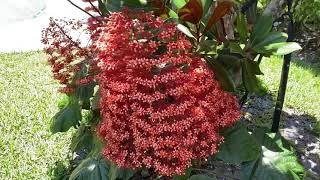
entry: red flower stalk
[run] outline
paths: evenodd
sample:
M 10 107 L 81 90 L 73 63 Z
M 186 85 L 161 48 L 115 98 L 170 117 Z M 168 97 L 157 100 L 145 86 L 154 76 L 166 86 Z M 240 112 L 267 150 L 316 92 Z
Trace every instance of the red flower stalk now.
M 100 87 L 101 95 L 100 104 L 102 121 L 98 129 L 98 134 L 106 143 L 103 153 L 105 157 L 121 167 L 130 168 L 138 168 L 142 167 L 153 168 L 162 175 L 171 176 L 175 174 L 183 174 L 186 168 L 190 166 L 192 159 L 202 159 L 217 152 L 219 144 L 224 140 L 218 133 L 220 129 L 231 125 L 239 118 L 240 114 L 236 98 L 230 94 L 221 90 L 219 83 L 214 78 L 214 74 L 201 59 L 192 53 L 192 47 L 189 41 L 181 33 L 177 32 L 175 24 L 166 22 L 147 13 L 141 12 L 134 13 L 125 11 L 118 13 L 113 13 L 110 17 L 108 22 L 102 29 L 97 46 L 99 50 L 98 56 L 100 73 L 97 77 Z

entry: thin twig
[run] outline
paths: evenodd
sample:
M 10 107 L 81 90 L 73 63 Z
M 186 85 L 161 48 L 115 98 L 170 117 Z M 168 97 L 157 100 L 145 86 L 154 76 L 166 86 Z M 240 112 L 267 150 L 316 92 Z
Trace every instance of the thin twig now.
M 93 8 L 98 12 L 100 16 L 103 16 L 99 9 L 96 8 L 96 5 L 95 7 L 91 1 L 88 1 Z
M 66 0 L 75 7 L 82 11 L 91 17 L 96 19 L 96 17 L 91 14 L 80 7 L 74 3 L 70 0 Z
M 77 42 L 76 42 L 67 34 L 65 32 L 62 28 L 62 27 L 58 25 L 60 24 L 58 24 L 54 21 L 52 21 L 59 29 L 63 34 L 65 36 L 74 44 L 77 48 L 82 49 Z

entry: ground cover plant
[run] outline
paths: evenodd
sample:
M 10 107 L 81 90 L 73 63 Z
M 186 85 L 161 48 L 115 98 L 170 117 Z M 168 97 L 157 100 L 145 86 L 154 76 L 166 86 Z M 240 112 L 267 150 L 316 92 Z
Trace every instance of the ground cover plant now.
M 52 120 L 50 130 L 54 133 L 67 131 L 74 126 L 78 131 L 72 138 L 71 151 L 78 154 L 79 163 L 73 164 L 63 178 L 76 179 L 143 179 L 208 179 L 205 168 L 209 159 L 217 159 L 227 163 L 241 165 L 241 179 L 301 179 L 306 175 L 303 166 L 299 163 L 291 146 L 277 133 L 271 133 L 257 126 L 248 130 L 246 124 L 240 120 L 240 109 L 245 98 L 238 103 L 235 95 L 244 90 L 244 98 L 249 93 L 256 93 L 260 91 L 257 75 L 263 74 L 259 66 L 264 57 L 275 55 L 287 55 L 302 48 L 296 43 L 287 41 L 288 37 L 285 33 L 272 31 L 272 16 L 257 14 L 255 6 L 242 9 L 232 1 L 220 1 L 216 2 L 196 0 L 154 1 L 146 2 L 129 0 L 125 1 L 97 1 L 86 0 L 89 6 L 84 9 L 69 1 L 74 5 L 89 15 L 88 21 L 62 20 L 51 19 L 48 28 L 43 31 L 43 42 L 46 46 L 45 51 L 49 56 L 48 61 L 52 68 L 53 75 L 62 85 L 59 91 L 67 95 L 66 102 Z M 85 43 L 74 34 L 83 34 L 89 39 Z
M 52 117 L 58 109 L 56 102 L 61 98 L 61 94 L 55 92 L 59 86 L 58 82 L 54 81 L 50 72 L 50 68 L 47 64 L 46 57 L 43 52 L 28 52 L 24 53 L 0 53 L 0 102 L 0 160 L 0 179 L 37 179 L 41 177 L 49 179 L 48 173 L 55 167 L 55 163 L 59 161 L 63 164 L 68 164 L 68 146 L 65 146 L 70 143 L 71 137 L 71 132 L 64 135 L 52 135 L 48 126 Z

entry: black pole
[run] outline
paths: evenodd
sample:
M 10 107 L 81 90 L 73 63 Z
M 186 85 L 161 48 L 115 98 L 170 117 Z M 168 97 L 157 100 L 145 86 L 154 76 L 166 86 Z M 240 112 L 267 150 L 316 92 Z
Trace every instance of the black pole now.
M 274 132 L 278 132 L 279 128 L 280 118 L 281 115 L 284 102 L 287 85 L 288 77 L 290 66 L 291 58 L 291 54 L 287 54 L 289 55 L 285 55 L 284 58 L 282 69 L 281 78 L 278 93 L 275 109 L 273 116 L 273 121 L 271 131 Z M 294 40 L 294 25 L 291 9 L 292 4 L 292 0 L 287 0 L 288 13 L 290 20 L 287 31 L 288 33 L 288 37 L 287 41 L 290 42 Z

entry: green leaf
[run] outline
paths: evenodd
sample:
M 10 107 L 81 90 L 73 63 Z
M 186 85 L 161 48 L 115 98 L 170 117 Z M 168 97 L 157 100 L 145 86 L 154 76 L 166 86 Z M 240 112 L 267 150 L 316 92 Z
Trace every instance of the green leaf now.
M 260 155 L 261 153 L 259 144 L 257 143 L 253 137 L 249 134 L 244 125 L 239 122 L 233 126 L 224 130 L 221 134 L 225 139 L 224 138 L 224 143 L 219 147 L 219 151 L 216 155 L 216 157 L 222 160 L 227 163 L 238 164 L 249 161 L 257 159 Z
M 212 177 L 202 174 L 196 174 L 198 175 L 194 175 L 189 178 L 189 180 L 216 180 L 216 178 Z
M 71 144 L 70 147 L 71 151 L 76 152 L 82 149 L 86 149 L 89 153 L 91 151 L 94 145 L 93 143 L 93 139 L 95 135 L 91 130 L 89 126 L 81 125 L 78 129 L 76 133 L 72 138 Z
M 198 52 L 200 52 L 200 54 L 216 54 L 217 52 L 216 53 L 217 46 L 217 42 L 214 40 L 202 40 L 204 41 L 200 41 L 199 47 L 200 45 Z
M 230 52 L 232 53 L 236 53 L 242 55 L 244 57 L 245 57 L 245 53 L 241 47 L 239 43 L 231 42 L 230 42 L 228 47 L 230 48 Z
M 98 7 L 103 16 L 104 16 L 108 14 L 109 14 L 109 12 L 107 8 L 105 3 L 103 2 L 101 1 L 103 0 L 98 0 Z
M 176 7 L 178 9 L 182 8 L 184 6 L 186 6 L 184 5 L 188 2 L 185 0 L 173 0 L 172 2 Z
M 50 128 L 52 133 L 62 132 L 66 132 L 67 131 L 73 126 L 76 127 L 74 126 L 78 125 L 81 120 L 81 112 L 79 104 L 77 102 L 73 102 L 71 103 L 59 111 L 52 119 Z
M 69 96 L 68 96 L 64 94 L 62 100 L 61 98 L 58 102 L 58 107 L 60 110 L 67 106 L 69 102 Z
M 294 42 L 284 42 L 280 43 L 277 43 L 271 44 L 265 47 L 265 51 L 270 52 L 272 52 L 273 55 L 284 55 L 289 54 L 291 53 L 302 49 L 300 45 Z
M 221 85 L 222 89 L 223 89 L 230 92 L 234 92 L 236 88 L 233 80 L 230 74 L 219 62 L 212 59 L 205 58 L 207 63 L 208 64 L 210 68 L 212 68 L 215 73 L 215 76 L 219 81 Z
M 237 15 L 237 24 L 236 28 L 238 33 L 239 33 L 240 38 L 240 42 L 245 44 L 247 40 L 248 36 L 247 24 L 246 20 L 245 15 L 240 12 L 238 12 Z
M 270 31 L 272 27 L 273 19 L 272 21 L 272 16 L 268 15 L 263 15 L 265 16 L 261 16 L 256 22 L 253 27 L 253 30 L 250 37 L 251 45 L 253 47 L 266 37 Z
M 304 175 L 304 167 L 300 164 L 299 164 L 298 160 L 293 152 L 286 150 L 282 152 L 275 152 L 268 149 L 264 147 L 262 147 L 263 152 L 262 156 L 257 160 L 250 162 L 244 164 L 241 171 L 242 171 L 241 179 L 248 180 L 252 179 L 253 180 L 293 180 L 297 178 L 295 177 L 300 177 L 301 180 Z
M 109 180 L 108 173 L 110 168 L 106 160 L 105 161 L 102 157 L 94 158 L 90 157 L 82 161 L 76 169 L 74 169 L 69 178 L 69 180 Z
M 179 30 L 186 35 L 191 38 L 194 38 L 195 40 L 195 38 L 189 29 L 190 28 L 188 28 L 185 26 L 181 24 L 178 24 L 177 27 L 178 31 Z
M 288 37 L 289 36 L 285 33 L 281 32 L 270 32 L 266 37 L 257 44 L 254 47 L 253 45 L 253 49 L 263 49 L 264 47 L 274 43 L 286 42 L 286 41 Z
M 243 164 L 241 172 L 241 179 L 246 180 L 298 180 L 302 179 L 305 175 L 305 171 L 303 166 L 301 165 L 296 157 L 294 152 L 290 151 L 284 140 L 279 134 L 269 133 L 265 133 L 265 130 L 259 130 L 252 135 L 252 136 L 256 138 L 258 142 L 260 142 L 262 152 L 261 156 L 257 159 Z
M 202 7 L 203 11 L 203 15 L 205 15 L 208 11 L 210 7 L 211 6 L 213 1 L 211 0 L 201 0 Z
M 130 169 L 125 169 L 117 167 L 115 164 L 111 163 L 110 166 L 109 173 L 108 175 L 110 180 L 117 180 L 115 179 L 127 180 L 129 179 L 134 175 L 135 171 Z
M 96 85 L 96 83 L 95 82 L 91 82 L 88 84 L 80 85 L 76 87 L 75 92 L 76 98 L 77 96 L 82 103 L 82 108 L 86 109 L 90 109 L 90 98 L 93 97 L 94 89 L 94 88 Z
M 242 64 L 242 71 L 243 81 L 244 85 L 249 92 L 255 92 L 259 93 L 261 90 L 259 84 L 259 82 L 256 76 L 257 74 L 261 74 L 258 72 L 261 72 L 258 65 L 255 65 L 256 63 L 250 60 L 245 59 Z
M 178 19 L 179 18 L 177 13 L 171 9 L 170 8 L 168 13 L 171 18 Z

